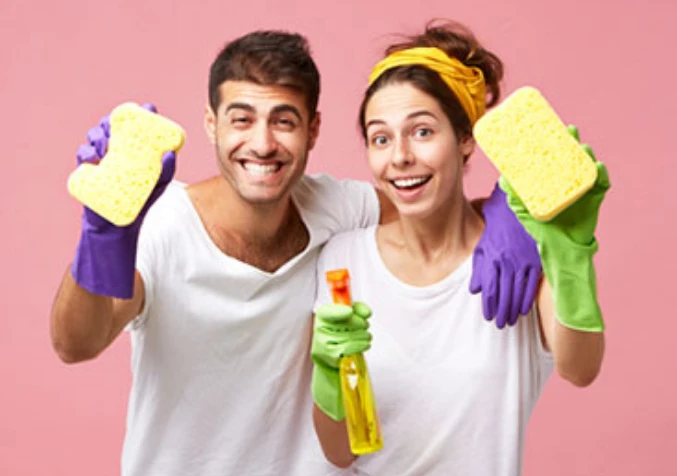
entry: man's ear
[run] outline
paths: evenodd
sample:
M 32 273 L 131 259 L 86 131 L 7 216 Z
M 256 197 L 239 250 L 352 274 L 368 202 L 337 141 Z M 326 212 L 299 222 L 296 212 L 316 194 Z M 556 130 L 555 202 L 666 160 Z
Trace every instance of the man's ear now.
M 319 134 L 321 122 L 321 113 L 318 111 L 316 111 L 314 116 L 309 125 L 309 142 L 308 151 L 312 150 L 316 143 Z
M 205 105 L 204 127 L 208 138 L 212 144 L 216 144 L 216 113 L 214 112 L 209 104 Z

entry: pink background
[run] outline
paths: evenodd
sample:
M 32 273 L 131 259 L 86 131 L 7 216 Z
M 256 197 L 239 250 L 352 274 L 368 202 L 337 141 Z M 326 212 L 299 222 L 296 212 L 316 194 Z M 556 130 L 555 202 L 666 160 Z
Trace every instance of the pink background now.
M 669 251 L 677 239 L 674 207 L 667 193 L 673 186 L 677 100 L 674 85 L 677 6 L 665 0 L 641 0 L 547 2 L 542 0 L 408 1 L 197 1 L 192 2 L 135 0 L 100 2 L 79 0 L 35 2 L 0 0 L 0 127 L 3 144 L 3 184 L 0 203 L 2 281 L 0 354 L 0 475 L 117 475 L 130 379 L 128 336 L 124 336 L 96 361 L 75 366 L 62 365 L 51 349 L 48 330 L 49 311 L 56 287 L 73 253 L 78 232 L 80 207 L 66 194 L 65 181 L 74 164 L 74 153 L 88 127 L 115 105 L 126 100 L 154 101 L 164 113 L 186 126 L 188 140 L 179 162 L 178 179 L 193 181 L 216 173 L 213 154 L 202 129 L 208 66 L 224 42 L 252 29 L 273 27 L 297 30 L 308 35 L 323 76 L 323 128 L 318 146 L 311 156 L 310 171 L 328 171 L 340 176 L 369 179 L 355 124 L 357 107 L 370 67 L 388 41 L 386 33 L 417 31 L 429 17 L 450 17 L 467 23 L 507 64 L 506 90 L 529 83 L 542 89 L 565 120 L 575 122 L 610 170 L 613 187 L 604 205 L 598 236 L 602 244 L 598 257 L 599 291 L 608 324 L 608 349 L 602 375 L 592 387 L 581 391 L 552 377 L 530 423 L 526 454 L 526 475 L 675 475 L 677 442 L 677 374 L 675 296 L 670 273 L 677 262 Z M 497 174 L 479 153 L 473 158 L 467 180 L 469 195 L 487 194 Z

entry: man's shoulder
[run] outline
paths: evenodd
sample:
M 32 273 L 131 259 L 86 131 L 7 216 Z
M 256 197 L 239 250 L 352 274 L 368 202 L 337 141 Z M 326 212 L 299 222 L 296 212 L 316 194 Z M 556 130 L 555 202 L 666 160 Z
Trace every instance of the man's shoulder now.
M 298 184 L 297 188 L 304 190 L 308 190 L 317 193 L 324 193 L 331 192 L 351 186 L 366 187 L 371 186 L 365 181 L 351 179 L 339 178 L 327 173 L 318 173 L 316 174 L 307 174 L 302 177 Z
M 308 205 L 317 206 L 322 208 L 327 207 L 341 206 L 350 201 L 363 201 L 364 197 L 372 193 L 373 186 L 365 181 L 349 179 L 340 179 L 325 173 L 304 175 L 294 188 L 293 195 L 297 202 Z
M 186 190 L 187 184 L 183 182 L 176 180 L 172 180 L 167 186 L 164 192 L 158 200 L 158 202 L 162 201 L 165 202 L 169 201 L 170 202 L 176 201 L 186 194 Z
M 147 227 L 151 224 L 165 228 L 175 222 L 189 210 L 189 201 L 186 190 L 186 184 L 179 181 L 171 181 L 164 192 L 151 207 L 144 221 L 144 226 Z
M 292 198 L 307 225 L 317 229 L 315 236 L 320 238 L 323 243 L 331 236 L 339 232 L 365 227 L 378 222 L 380 213 L 378 197 L 373 186 L 367 182 L 347 179 L 338 179 L 326 174 L 304 176 L 295 187 L 292 193 Z M 321 229 L 326 233 L 320 234 Z

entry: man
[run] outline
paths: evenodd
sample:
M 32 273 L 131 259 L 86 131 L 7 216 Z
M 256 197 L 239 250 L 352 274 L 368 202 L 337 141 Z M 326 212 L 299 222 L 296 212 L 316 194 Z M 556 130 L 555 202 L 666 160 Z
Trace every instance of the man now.
M 163 173 L 141 216 L 129 227 L 117 228 L 85 208 L 81 237 L 74 262 L 64 277 L 52 311 L 52 337 L 57 354 L 68 363 L 97 357 L 126 327 L 131 333 L 133 380 L 121 470 L 126 476 L 249 475 L 316 475 L 325 464 L 312 434 L 309 349 L 316 259 L 321 246 L 335 233 L 388 220 L 393 208 L 367 183 L 303 176 L 308 156 L 319 134 L 319 75 L 303 36 L 266 30 L 246 35 L 228 44 L 212 63 L 204 128 L 216 151 L 219 176 L 185 187 L 172 181 L 175 157 L 171 152 L 163 157 Z M 88 135 L 90 143 L 79 150 L 79 160 L 96 161 L 105 151 L 109 129 L 106 121 Z

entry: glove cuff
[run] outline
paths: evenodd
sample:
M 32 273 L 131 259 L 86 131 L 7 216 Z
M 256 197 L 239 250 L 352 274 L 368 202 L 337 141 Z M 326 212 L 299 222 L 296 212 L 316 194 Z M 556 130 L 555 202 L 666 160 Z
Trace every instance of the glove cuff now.
M 338 369 L 332 369 L 321 364 L 316 363 L 313 368 L 311 389 L 314 401 L 320 410 L 335 421 L 341 421 L 345 419 L 345 412 L 340 382 L 340 378 Z
M 116 229 L 103 232 L 83 227 L 80 238 L 71 267 L 71 274 L 78 285 L 95 294 L 130 300 L 133 296 L 138 235 L 138 231 Z
M 593 239 L 592 243 L 586 246 L 570 242 L 564 246 L 560 243 L 549 244 L 546 240 L 539 248 L 545 275 L 552 289 L 555 310 L 558 321 L 563 325 L 572 329 L 589 332 L 603 332 L 605 327 L 600 307 L 597 299 L 596 276 L 593 260 L 594 255 L 598 249 L 598 242 Z

